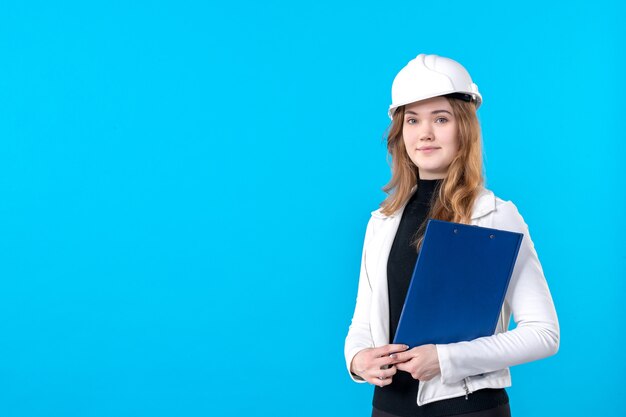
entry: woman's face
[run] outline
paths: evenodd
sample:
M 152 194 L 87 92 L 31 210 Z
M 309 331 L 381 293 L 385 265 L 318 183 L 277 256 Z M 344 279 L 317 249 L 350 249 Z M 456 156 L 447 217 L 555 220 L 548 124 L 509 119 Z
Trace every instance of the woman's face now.
M 414 164 L 418 167 L 420 179 L 435 179 L 444 178 L 451 163 L 458 151 L 459 142 L 457 136 L 457 121 L 454 116 L 453 111 L 447 99 L 441 96 L 419 101 L 405 106 L 405 113 L 403 123 L 403 137 L 407 153 Z

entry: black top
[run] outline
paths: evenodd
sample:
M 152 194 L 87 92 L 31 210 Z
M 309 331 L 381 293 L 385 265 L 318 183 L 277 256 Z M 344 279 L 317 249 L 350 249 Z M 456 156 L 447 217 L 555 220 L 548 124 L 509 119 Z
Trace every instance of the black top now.
M 421 223 L 425 221 L 431 205 L 431 199 L 436 197 L 436 193 L 443 179 L 427 180 L 418 179 L 417 189 L 409 200 L 403 212 L 395 238 L 390 251 L 387 267 L 388 290 L 389 296 L 390 342 L 393 340 L 418 255 L 415 246 L 410 246 Z M 374 387 L 373 406 L 378 409 L 393 414 L 410 417 L 420 416 L 427 417 L 448 416 L 484 410 L 508 403 L 508 395 L 504 389 L 484 389 L 471 393 L 466 400 L 464 395 L 460 397 L 438 401 L 421 406 L 417 406 L 417 396 L 419 381 L 413 379 L 409 373 L 399 370 L 393 377 L 391 384 L 384 387 Z

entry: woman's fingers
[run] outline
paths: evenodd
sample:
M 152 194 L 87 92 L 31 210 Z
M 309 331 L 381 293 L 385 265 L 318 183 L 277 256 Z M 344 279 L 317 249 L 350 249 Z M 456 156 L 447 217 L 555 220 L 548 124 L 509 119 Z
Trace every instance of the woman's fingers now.
M 390 344 L 377 348 L 372 349 L 371 353 L 371 363 L 379 367 L 393 364 L 397 362 L 396 355 L 400 352 L 406 351 L 409 347 L 405 345 L 394 344 Z
M 368 378 L 365 379 L 372 384 L 380 386 L 384 386 L 390 384 L 392 381 L 392 377 L 396 374 L 397 370 L 395 367 L 393 367 L 386 369 L 372 369 L 368 370 Z
M 409 347 L 403 344 L 390 344 L 376 348 L 367 348 L 359 352 L 352 361 L 357 374 L 368 382 L 375 385 L 382 386 L 390 384 L 393 376 L 397 371 L 394 365 L 398 361 L 395 355 L 408 349 Z
M 401 355 L 405 350 L 389 349 L 385 349 L 383 355 L 373 360 L 374 363 L 378 366 L 385 367 L 383 366 L 393 365 L 397 363 L 403 362 L 407 359 L 402 359 Z M 399 346 L 405 346 L 404 344 Z M 405 347 L 401 348 L 405 349 Z
M 407 360 L 398 363 L 395 365 L 398 370 L 410 373 L 413 378 L 425 381 L 430 380 L 441 372 L 439 362 L 436 346 L 431 344 L 417 347 L 404 354 L 398 354 L 401 358 Z M 412 354 L 413 357 L 407 356 L 407 353 Z
M 396 374 L 397 370 L 394 365 L 397 361 L 393 355 L 399 352 L 406 351 L 409 347 L 403 344 L 389 344 L 378 348 L 374 348 L 368 352 L 369 360 L 367 365 L 366 374 L 370 379 L 366 378 L 367 381 L 373 384 L 380 386 L 389 385 L 392 381 L 392 376 Z
M 387 345 L 382 346 L 379 348 L 374 348 L 374 350 L 378 355 L 379 356 L 388 356 L 392 354 L 405 351 L 409 348 L 407 345 L 401 344 L 389 344 Z
M 390 377 L 396 374 L 397 370 L 395 366 L 386 369 L 382 369 L 376 370 L 373 372 L 375 377 L 379 379 L 385 379 Z
M 393 354 L 393 357 L 399 362 L 405 362 L 412 359 L 416 355 L 417 349 L 418 348 L 414 348 L 412 349 L 400 352 Z

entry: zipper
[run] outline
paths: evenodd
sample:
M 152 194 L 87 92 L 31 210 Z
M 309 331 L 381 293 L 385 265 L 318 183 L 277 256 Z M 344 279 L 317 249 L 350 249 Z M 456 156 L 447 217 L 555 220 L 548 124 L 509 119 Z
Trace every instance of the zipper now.
M 468 396 L 470 393 L 469 389 L 467 385 L 467 378 L 464 378 L 463 383 L 464 388 L 466 393 L 465 395 L 465 399 L 468 400 Z

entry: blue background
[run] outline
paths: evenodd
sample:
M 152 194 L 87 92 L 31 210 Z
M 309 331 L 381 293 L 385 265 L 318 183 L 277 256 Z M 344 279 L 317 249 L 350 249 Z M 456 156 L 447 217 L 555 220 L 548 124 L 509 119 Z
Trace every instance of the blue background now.
M 589 2 L 390 2 L 234 2 L 3 2 L 0 11 L 0 416 L 268 416 L 369 415 L 372 387 L 351 382 L 345 368 L 342 347 L 354 306 L 363 235 L 370 214 L 386 196 L 381 189 L 390 176 L 383 139 L 393 77 L 411 59 L 421 52 L 449 56 L 465 65 L 485 98 L 479 114 L 483 129 L 487 185 L 501 198 L 514 201 L 528 224 L 556 304 L 562 331 L 561 347 L 557 356 L 512 368 L 511 407 L 515 416 L 583 415 L 623 415 L 624 341 L 624 188 L 625 9 L 616 0 Z

